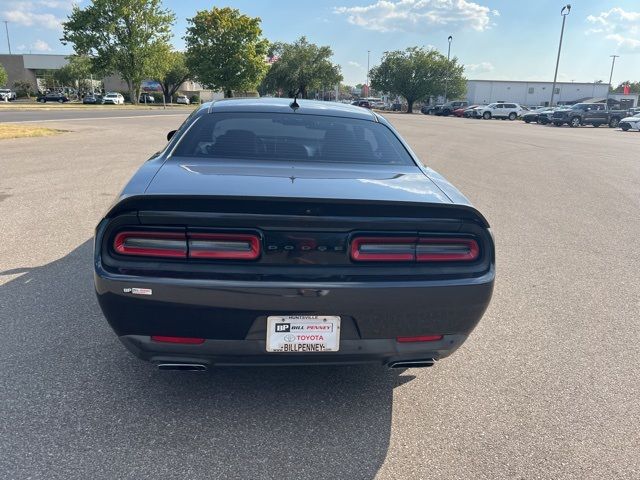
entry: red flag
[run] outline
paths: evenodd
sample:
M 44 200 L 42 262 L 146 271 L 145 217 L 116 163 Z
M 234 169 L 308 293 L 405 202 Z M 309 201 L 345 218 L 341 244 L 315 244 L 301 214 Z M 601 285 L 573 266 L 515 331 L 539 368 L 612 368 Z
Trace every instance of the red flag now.
M 623 88 L 623 94 L 625 95 L 629 95 L 630 93 L 630 86 L 629 84 L 625 84 Z

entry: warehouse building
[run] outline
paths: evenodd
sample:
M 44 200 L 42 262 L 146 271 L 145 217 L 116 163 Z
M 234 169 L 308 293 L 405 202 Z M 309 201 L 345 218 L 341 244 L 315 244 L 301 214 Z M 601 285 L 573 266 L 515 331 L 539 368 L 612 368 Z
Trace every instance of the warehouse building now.
M 528 106 L 533 105 L 549 106 L 553 84 L 549 82 L 486 80 L 467 80 L 467 100 L 472 104 L 486 104 L 494 102 L 513 102 Z M 557 82 L 554 95 L 554 104 L 571 104 L 598 98 L 606 98 L 610 84 L 598 83 L 566 82 Z
M 0 63 L 6 69 L 8 76 L 7 86 L 12 87 L 16 81 L 25 81 L 29 82 L 34 90 L 38 90 L 41 85 L 45 85 L 48 79 L 50 81 L 54 71 L 69 63 L 65 55 L 41 54 L 0 54 Z

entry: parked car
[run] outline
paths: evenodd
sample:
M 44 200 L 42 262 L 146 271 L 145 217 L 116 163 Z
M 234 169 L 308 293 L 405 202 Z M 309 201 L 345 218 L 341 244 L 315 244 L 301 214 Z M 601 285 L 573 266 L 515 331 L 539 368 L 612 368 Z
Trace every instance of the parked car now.
M 169 145 L 138 170 L 96 228 L 93 260 L 95 288 L 100 308 L 123 344 L 135 355 L 164 369 L 201 370 L 217 365 L 344 364 L 368 362 L 399 368 L 429 366 L 452 353 L 466 340 L 490 303 L 495 275 L 494 242 L 486 220 L 459 191 L 405 148 L 398 132 L 384 117 L 363 109 L 324 102 L 298 100 L 294 109 L 289 98 L 248 99 L 206 103 L 187 118 L 179 130 L 168 133 Z
M 142 94 L 141 92 L 139 99 L 139 103 L 155 103 L 155 97 L 147 92 L 143 92 Z
M 85 95 L 82 102 L 84 104 L 101 104 L 102 102 L 102 96 L 98 94 L 92 93 L 94 94 L 89 94 Z
M 391 106 L 391 111 L 402 111 L 403 109 L 402 103 L 398 102 L 394 102 Z
M 627 116 L 627 111 L 619 110 L 609 110 L 603 103 L 579 103 L 572 106 L 568 109 L 556 110 L 553 115 L 552 120 L 554 125 L 559 126 L 566 124 L 572 127 L 578 127 L 582 125 L 591 125 L 594 127 L 598 127 L 602 125 L 607 125 L 612 128 L 617 127 L 621 119 Z
M 45 103 L 49 102 L 53 102 L 64 103 L 69 101 L 69 97 L 65 93 L 61 92 L 49 92 L 39 98 L 38 101 Z
M 504 103 L 500 102 L 498 103 L 492 103 L 480 109 L 478 109 L 477 114 L 484 119 L 498 118 L 503 119 L 516 120 L 523 110 L 523 109 L 518 103 Z
M 475 108 L 479 106 L 480 105 L 467 105 L 453 110 L 452 114 L 455 116 L 459 117 L 463 117 L 465 113 L 467 110 Z
M 186 95 L 178 95 L 176 98 L 176 103 L 179 104 L 183 104 L 188 105 L 191 103 Z
M 619 126 L 623 131 L 627 131 L 631 129 L 640 130 L 640 112 L 639 112 L 632 116 L 626 117 L 620 120 Z
M 463 111 L 463 117 L 468 118 L 481 118 L 481 110 L 487 106 L 485 105 L 478 105 L 476 106 L 472 106 Z
M 361 107 L 365 108 L 370 109 L 372 108 L 369 102 L 370 101 L 362 100 L 357 100 L 353 102 L 352 101 L 352 105 Z
M 117 105 L 120 104 L 124 105 L 125 102 L 122 94 L 115 92 L 108 92 L 103 98 L 102 104 L 113 104 Z
M 522 112 L 521 117 L 525 123 L 538 122 L 539 114 L 548 110 L 548 107 L 536 107 L 538 108 L 526 110 Z
M 451 101 L 436 107 L 433 114 L 440 116 L 446 116 L 451 115 L 454 110 L 464 107 L 468 106 L 468 101 Z
M 10 89 L 0 89 L 0 101 L 5 101 L 5 99 L 8 101 L 12 101 L 17 99 L 17 95 L 15 91 L 13 91 Z
M 430 105 L 424 104 L 426 105 L 422 105 L 421 109 L 421 113 L 425 114 L 430 115 L 434 114 L 436 110 L 437 109 L 442 107 L 442 104 Z

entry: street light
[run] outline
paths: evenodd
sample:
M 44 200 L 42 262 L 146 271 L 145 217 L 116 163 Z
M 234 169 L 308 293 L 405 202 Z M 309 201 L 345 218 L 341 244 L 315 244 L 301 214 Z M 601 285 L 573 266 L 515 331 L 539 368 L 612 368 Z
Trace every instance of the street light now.
M 551 94 L 550 107 L 553 106 L 553 103 L 556 85 L 557 76 L 560 56 L 566 17 L 570 13 L 571 7 L 569 3 L 561 9 L 561 16 L 563 17 L 559 45 L 556 64 L 554 77 L 552 90 Z
M 4 20 L 6 32 L 7 41 L 9 53 L 11 56 L 11 47 L 9 34 L 8 27 L 8 23 L 10 23 L 6 20 Z
M 609 55 L 612 59 L 612 63 L 610 75 L 609 86 L 607 93 L 606 102 L 606 107 L 608 110 L 609 106 L 609 97 L 610 91 L 612 88 L 612 77 L 614 69 L 615 61 L 619 56 L 620 55 Z
M 367 97 L 370 97 L 369 89 L 370 91 L 369 84 L 370 64 L 370 50 L 368 50 L 367 53 L 367 66 L 366 85 L 365 92 Z
M 444 103 L 448 102 L 447 101 L 448 89 L 449 66 L 448 62 L 447 65 L 447 70 L 445 78 L 445 86 Z M 448 48 L 447 61 L 449 62 L 450 58 L 451 43 L 453 37 L 450 35 L 448 38 Z

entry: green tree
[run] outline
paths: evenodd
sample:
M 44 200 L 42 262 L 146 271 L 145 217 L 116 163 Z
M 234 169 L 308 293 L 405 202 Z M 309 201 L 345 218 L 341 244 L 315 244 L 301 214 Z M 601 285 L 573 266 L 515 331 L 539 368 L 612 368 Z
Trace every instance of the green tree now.
M 178 90 L 181 84 L 187 80 L 190 76 L 190 72 L 186 64 L 184 53 L 176 51 L 169 51 L 164 57 L 167 63 L 165 71 L 158 79 L 162 87 L 164 96 L 166 102 L 170 102 L 172 97 Z
M 265 61 L 269 42 L 262 37 L 261 21 L 259 17 L 253 18 L 243 14 L 238 10 L 227 7 L 223 8 L 214 7 L 210 10 L 200 11 L 192 18 L 187 20 L 190 25 L 184 38 L 186 43 L 186 65 L 196 79 L 208 88 L 225 91 L 225 97 L 231 97 L 234 91 L 244 91 L 255 89 L 260 82 L 268 68 Z
M 32 84 L 28 81 L 23 80 L 15 81 L 13 86 L 15 90 L 18 97 L 25 97 L 30 98 L 31 94 L 35 92 Z
M 8 76 L 6 71 L 4 67 L 0 63 L 0 86 L 5 86 L 8 80 Z
M 271 94 L 280 91 L 286 92 L 290 98 L 298 94 L 303 98 L 307 98 L 309 90 L 327 88 L 332 88 L 343 79 L 339 66 L 332 63 L 330 59 L 333 53 L 329 46 L 321 46 L 311 43 L 304 36 L 293 43 L 274 43 L 269 54 L 277 60 L 271 65 L 263 83 L 263 89 Z
M 371 69 L 371 84 L 374 89 L 396 95 L 400 95 L 406 99 L 408 106 L 408 113 L 412 113 L 414 103 L 430 96 L 443 93 L 445 89 L 445 83 L 448 78 L 448 96 L 453 99 L 466 93 L 466 80 L 463 75 L 464 66 L 458 63 L 457 57 L 449 60 L 439 52 L 416 47 L 412 47 L 402 51 L 385 52 L 381 64 Z
M 161 7 L 161 0 L 94 0 L 92 4 L 83 9 L 75 5 L 67 21 L 63 23 L 63 36 L 61 40 L 63 44 L 72 43 L 76 53 L 80 55 L 91 55 L 92 67 L 106 74 L 117 72 L 127 84 L 131 100 L 136 104 L 139 97 L 141 83 L 144 79 L 160 77 L 163 73 L 160 69 L 165 67 L 167 63 L 159 61 L 158 52 L 166 52 L 171 35 L 171 27 L 175 19 L 174 13 Z
M 627 80 L 619 84 L 616 88 L 611 90 L 613 94 L 614 93 L 623 93 L 624 91 L 624 86 L 628 84 L 629 84 L 630 88 L 630 93 L 633 94 L 640 94 L 640 82 L 636 81 L 637 82 L 632 82 Z

